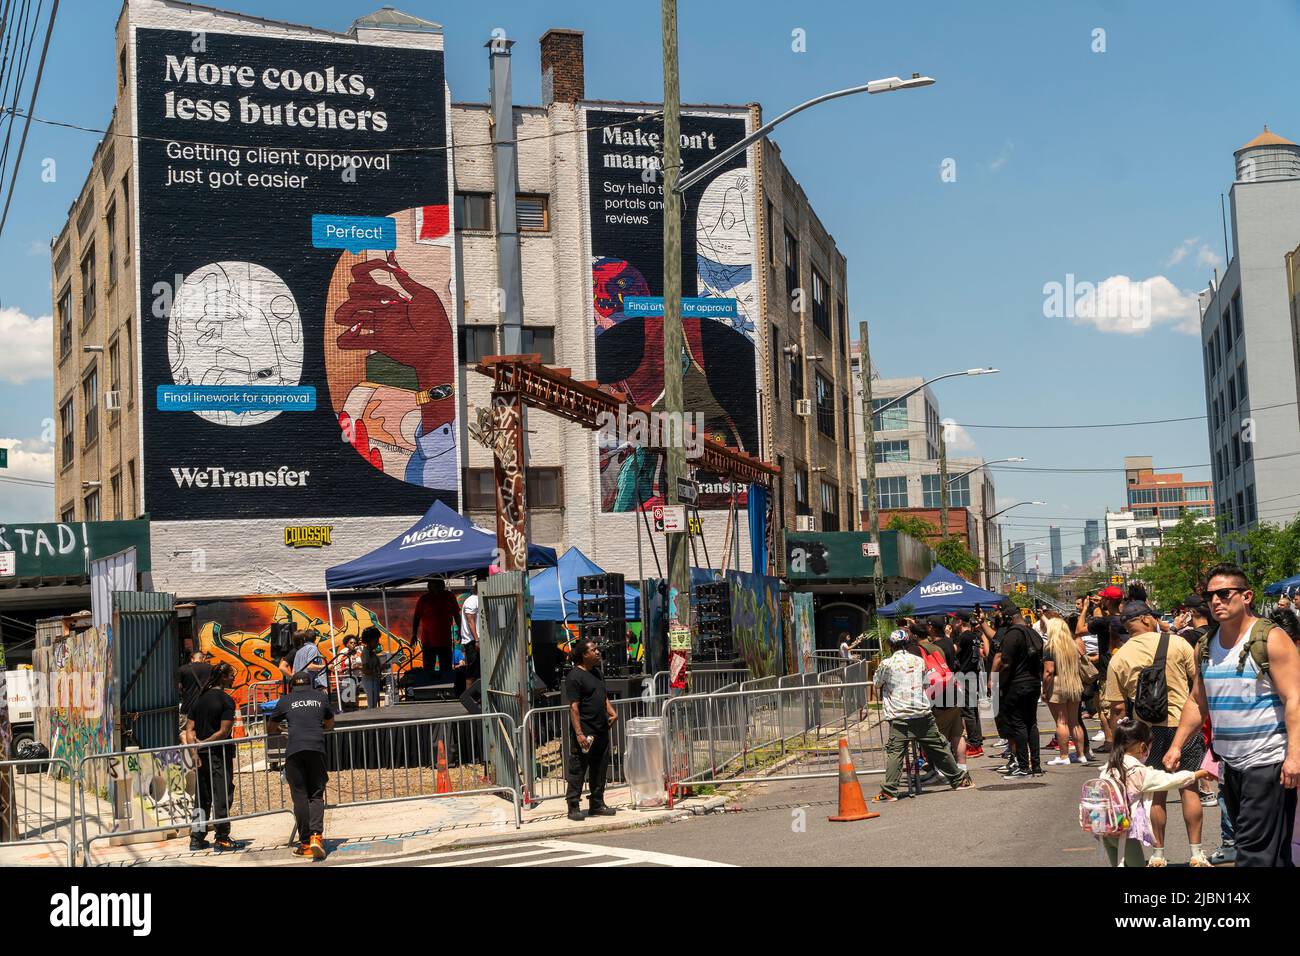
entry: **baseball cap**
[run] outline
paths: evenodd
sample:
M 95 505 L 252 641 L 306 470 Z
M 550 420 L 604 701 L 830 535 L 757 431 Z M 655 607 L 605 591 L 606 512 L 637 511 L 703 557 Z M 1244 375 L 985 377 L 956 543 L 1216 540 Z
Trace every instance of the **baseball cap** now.
M 1146 615 L 1154 616 L 1154 613 L 1150 606 L 1144 601 L 1128 601 L 1121 607 L 1119 616 L 1122 621 L 1127 622 Z
M 902 628 L 894 629 L 889 635 L 888 640 L 891 646 L 900 646 L 907 643 L 909 639 L 907 630 Z
M 1021 609 L 1009 598 L 1003 597 L 998 603 L 999 609 L 1003 612 L 1011 614 L 1018 613 Z
M 1124 596 L 1124 591 L 1118 586 L 1112 585 L 1102 589 L 1099 593 L 1099 597 L 1110 600 L 1121 600 Z
M 957 610 L 951 613 L 951 616 L 962 622 L 969 622 L 972 616 L 969 611 L 961 610 Z
M 1189 609 L 1200 609 L 1208 607 L 1204 598 L 1201 594 L 1193 592 L 1186 597 L 1182 602 L 1183 607 Z

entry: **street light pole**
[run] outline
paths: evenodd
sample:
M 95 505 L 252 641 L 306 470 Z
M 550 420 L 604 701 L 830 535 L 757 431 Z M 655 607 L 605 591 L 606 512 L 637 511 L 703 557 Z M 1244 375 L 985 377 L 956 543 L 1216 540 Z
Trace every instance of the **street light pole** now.
M 880 548 L 880 532 L 876 482 L 874 418 L 871 377 L 871 367 L 868 337 L 868 325 L 862 320 L 859 324 L 860 342 L 860 377 L 862 384 L 862 406 L 864 425 L 866 479 L 867 483 L 866 493 L 869 530 L 873 542 Z M 882 553 L 873 559 L 872 575 L 875 606 L 878 610 L 884 603 L 883 580 L 881 572 Z
M 940 490 L 941 526 L 941 537 L 944 541 L 949 537 L 948 516 L 949 497 L 948 490 L 946 446 L 945 434 L 947 426 L 941 426 L 939 440 L 939 468 Z
M 982 563 L 985 569 L 983 585 L 987 589 L 991 589 L 992 571 L 989 547 L 988 525 L 990 520 L 987 516 L 981 516 L 979 529 L 983 541 L 981 553 L 983 558 Z M 1008 462 L 1025 462 L 1026 458 L 1018 456 L 981 463 L 947 480 L 944 484 L 944 488 L 992 464 Z M 982 515 L 985 509 L 983 493 L 980 499 Z
M 664 409 L 671 421 L 683 412 L 682 359 L 684 336 L 681 313 L 682 278 L 681 269 L 681 194 L 677 186 L 681 169 L 680 150 L 680 102 L 676 0 L 662 0 L 663 111 L 663 271 Z M 690 577 L 686 544 L 681 533 L 666 534 L 669 625 L 691 626 Z M 685 451 L 681 444 L 670 444 L 665 450 L 665 486 L 661 491 L 665 505 L 677 503 L 678 481 L 685 474 Z
M 1041 506 L 1047 504 L 1042 501 L 1020 501 L 1006 507 L 990 516 L 987 521 L 991 523 L 994 519 L 1008 511 L 1023 505 L 1030 505 Z M 1004 560 L 1006 555 L 1004 554 L 999 559 L 999 572 L 1005 567 Z

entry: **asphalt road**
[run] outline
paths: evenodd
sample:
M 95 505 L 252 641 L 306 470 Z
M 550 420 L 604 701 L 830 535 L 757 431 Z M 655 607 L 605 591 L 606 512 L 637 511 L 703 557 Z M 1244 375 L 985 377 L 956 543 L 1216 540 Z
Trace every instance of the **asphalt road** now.
M 743 866 L 975 866 L 1094 867 L 1106 865 L 1098 843 L 1082 833 L 1077 820 L 1080 785 L 1098 773 L 1098 766 L 1045 767 L 1046 776 L 1005 780 L 993 770 L 1001 761 L 985 758 L 970 762 L 977 790 L 952 792 L 941 782 L 918 797 L 870 807 L 881 814 L 874 820 L 833 824 L 826 819 L 837 811 L 837 780 L 829 779 L 776 782 L 747 788 L 731 810 L 647 828 L 581 836 L 583 844 L 678 855 Z M 1186 865 L 1190 852 L 1180 807 L 1171 794 L 1165 853 L 1173 866 Z M 1219 846 L 1218 808 L 1206 807 L 1202 841 L 1207 855 Z M 868 798 L 879 789 L 880 774 L 860 777 Z M 1045 762 L 1055 751 L 1044 751 Z

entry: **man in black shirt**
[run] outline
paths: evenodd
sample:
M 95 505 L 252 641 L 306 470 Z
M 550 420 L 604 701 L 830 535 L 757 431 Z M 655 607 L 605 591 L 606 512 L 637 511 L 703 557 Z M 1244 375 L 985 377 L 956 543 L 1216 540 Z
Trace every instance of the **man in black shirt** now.
M 1043 642 L 1041 636 L 1026 625 L 1019 608 L 1005 598 L 1001 605 L 1001 614 L 1008 624 L 1002 636 L 1001 646 L 994 664 L 994 671 L 999 680 L 1000 702 L 1010 739 L 1014 766 L 1007 769 L 1010 776 L 1042 775 L 1039 752 L 1040 737 L 1037 724 L 1037 710 L 1040 696 L 1043 667 Z
M 324 798 L 328 777 L 326 762 L 325 732 L 334 728 L 334 714 L 327 693 L 313 686 L 313 675 L 305 669 L 292 676 L 290 693 L 279 700 L 268 720 L 267 735 L 280 735 L 284 723 L 288 721 L 288 735 L 285 753 L 285 777 L 290 787 L 299 841 L 292 852 L 299 856 L 310 856 L 318 862 L 327 856 L 323 843 Z
M 190 849 L 194 851 L 206 848 L 206 832 L 208 821 L 213 821 L 215 836 L 213 847 L 218 851 L 233 850 L 236 846 L 230 835 L 231 823 L 223 818 L 229 817 L 233 792 L 233 773 L 234 747 L 229 744 L 216 743 L 231 739 L 235 713 L 235 700 L 226 692 L 234 683 L 234 670 L 229 664 L 221 663 L 214 667 L 207 682 L 190 709 L 185 743 L 216 745 L 197 748 L 198 793 L 191 830 Z
M 564 696 L 569 708 L 569 755 L 566 769 L 568 818 L 572 820 L 585 819 L 579 808 L 584 779 L 590 777 L 589 816 L 612 816 L 616 811 L 604 805 L 604 789 L 610 754 L 610 729 L 618 716 L 610 703 L 602 676 L 598 670 L 602 656 L 592 640 L 583 638 L 576 642 L 571 652 L 572 667 L 564 680 Z
M 212 667 L 209 661 L 210 655 L 202 651 L 196 651 L 192 654 L 190 663 L 181 666 L 178 671 L 180 695 L 180 705 L 179 734 L 184 743 L 190 709 L 206 685 L 211 676 Z
M 954 613 L 953 619 L 955 631 L 956 663 L 955 671 L 959 677 L 959 685 L 962 690 L 962 709 L 967 741 L 966 759 L 984 757 L 982 728 L 978 708 L 980 693 L 980 677 L 983 667 L 983 654 L 987 652 L 988 639 L 981 634 L 976 634 L 972 626 L 972 615 L 968 612 L 959 610 Z

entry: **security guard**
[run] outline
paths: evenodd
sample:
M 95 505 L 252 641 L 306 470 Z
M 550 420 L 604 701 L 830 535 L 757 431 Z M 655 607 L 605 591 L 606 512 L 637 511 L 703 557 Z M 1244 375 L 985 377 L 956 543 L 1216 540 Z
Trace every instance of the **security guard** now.
M 283 734 L 283 724 L 288 721 L 288 737 L 286 749 L 285 777 L 290 787 L 299 843 L 293 849 L 294 856 L 311 856 L 317 862 L 327 855 L 323 844 L 324 798 L 328 776 L 326 765 L 325 732 L 334 728 L 334 714 L 327 693 L 313 686 L 313 674 L 305 669 L 292 675 L 290 694 L 280 698 L 268 720 L 268 735 Z

